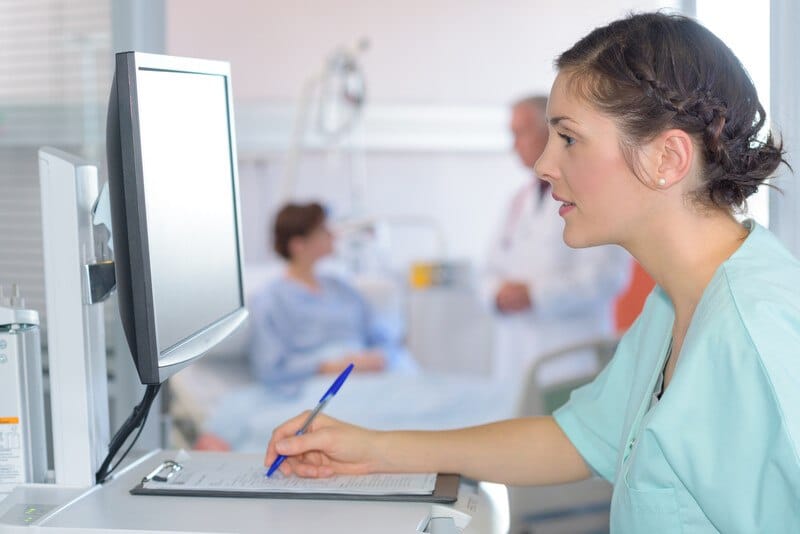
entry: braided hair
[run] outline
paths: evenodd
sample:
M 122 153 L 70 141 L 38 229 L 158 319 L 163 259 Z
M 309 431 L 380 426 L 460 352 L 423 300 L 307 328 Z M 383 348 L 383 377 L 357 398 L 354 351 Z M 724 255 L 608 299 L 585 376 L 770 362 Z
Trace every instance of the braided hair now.
M 636 148 L 656 137 L 662 131 L 672 128 L 683 130 L 694 138 L 702 153 L 704 186 L 694 194 L 707 205 L 730 210 L 742 207 L 747 197 L 784 162 L 782 145 L 769 132 L 763 141 L 758 136 L 767 118 L 753 84 L 739 60 L 723 42 L 700 24 L 686 17 L 661 13 L 645 13 L 631 16 L 594 30 L 557 58 L 556 67 L 566 75 L 570 89 L 616 122 L 621 131 L 623 153 L 633 169 L 637 171 Z

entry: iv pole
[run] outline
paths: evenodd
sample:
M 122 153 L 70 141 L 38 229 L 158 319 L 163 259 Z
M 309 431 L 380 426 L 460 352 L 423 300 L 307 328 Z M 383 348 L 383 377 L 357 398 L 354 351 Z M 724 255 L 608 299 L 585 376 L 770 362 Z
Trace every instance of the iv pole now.
M 313 106 L 317 112 L 315 131 L 322 136 L 326 146 L 336 146 L 353 129 L 360 119 L 366 100 L 366 86 L 365 77 L 358 60 L 358 55 L 368 49 L 369 43 L 367 39 L 361 39 L 353 51 L 342 47 L 337 49 L 328 58 L 321 71 L 308 78 L 303 85 L 297 109 L 290 146 L 287 157 L 281 192 L 281 198 L 284 203 L 292 197 L 296 184 L 298 163 L 304 145 L 308 123 L 308 116 Z M 353 190 L 354 196 L 360 197 L 362 192 Z M 353 189 L 363 189 L 362 183 Z M 315 99 L 318 105 L 312 106 Z

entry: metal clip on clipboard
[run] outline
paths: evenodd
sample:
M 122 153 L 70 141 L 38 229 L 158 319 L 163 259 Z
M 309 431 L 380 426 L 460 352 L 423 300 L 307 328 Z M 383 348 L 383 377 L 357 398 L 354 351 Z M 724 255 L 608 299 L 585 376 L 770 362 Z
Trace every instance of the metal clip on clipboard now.
M 166 482 L 177 473 L 183 469 L 182 465 L 172 460 L 166 460 L 142 479 L 142 484 L 152 481 L 159 482 Z

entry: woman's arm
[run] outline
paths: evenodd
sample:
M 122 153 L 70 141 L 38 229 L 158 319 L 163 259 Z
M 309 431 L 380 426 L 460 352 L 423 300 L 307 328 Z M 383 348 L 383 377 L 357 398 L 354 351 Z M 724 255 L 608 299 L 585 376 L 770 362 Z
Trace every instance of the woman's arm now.
M 432 432 L 405 431 L 384 433 L 377 438 L 378 450 L 384 453 L 383 464 L 387 466 L 389 471 L 398 471 L 458 473 L 474 479 L 517 485 L 536 485 L 562 483 L 588 478 L 591 474 L 582 458 L 552 417 L 532 417 L 500 421 L 484 425 L 455 430 Z
M 588 478 L 591 473 L 580 455 L 551 417 L 521 418 L 450 431 L 371 431 L 322 416 L 316 419 L 310 432 L 300 436 L 293 435 L 306 417 L 304 413 L 276 429 L 268 446 L 265 465 L 270 465 L 278 454 L 289 456 L 280 468 L 286 474 L 294 473 L 308 477 L 325 477 L 337 474 L 359 474 L 375 472 L 453 472 L 477 479 L 511 484 L 528 485 L 561 483 Z

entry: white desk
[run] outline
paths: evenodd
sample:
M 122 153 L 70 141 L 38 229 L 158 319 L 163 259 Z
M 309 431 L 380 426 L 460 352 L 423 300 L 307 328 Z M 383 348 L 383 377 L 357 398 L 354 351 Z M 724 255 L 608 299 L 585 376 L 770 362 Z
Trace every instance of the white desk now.
M 0 532 L 25 534 L 62 532 L 113 533 L 157 532 L 236 533 L 299 533 L 322 532 L 333 534 L 364 532 L 388 534 L 414 534 L 430 514 L 431 505 L 426 503 L 411 503 L 293 500 L 244 498 L 168 497 L 132 495 L 128 492 L 160 462 L 175 456 L 175 451 L 156 451 L 134 463 L 106 484 L 86 490 L 68 489 L 45 485 L 31 485 L 18 488 L 0 503 Z M 502 486 L 462 482 L 458 500 L 452 507 L 472 515 L 472 520 L 463 534 L 505 534 L 508 528 L 508 502 Z M 21 521 L 26 512 L 24 505 L 36 505 L 38 512 L 29 513 L 29 527 Z M 222 454 L 192 452 L 192 454 Z

